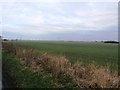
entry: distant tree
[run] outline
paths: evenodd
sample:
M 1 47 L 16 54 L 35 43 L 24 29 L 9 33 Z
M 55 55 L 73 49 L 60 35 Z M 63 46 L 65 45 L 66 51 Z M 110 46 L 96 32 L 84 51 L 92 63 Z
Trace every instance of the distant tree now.
M 18 39 L 15 39 L 16 42 Z
M 8 39 L 3 39 L 3 41 L 8 41 Z
M 120 42 L 114 41 L 104 41 L 104 43 L 116 43 L 116 44 Z

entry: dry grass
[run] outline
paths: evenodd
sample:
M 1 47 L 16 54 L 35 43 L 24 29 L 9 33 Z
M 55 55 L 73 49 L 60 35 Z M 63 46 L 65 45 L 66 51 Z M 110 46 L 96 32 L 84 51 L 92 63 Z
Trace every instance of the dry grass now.
M 61 75 L 70 75 L 68 76 L 72 77 L 72 82 L 76 83 L 79 87 L 92 88 L 117 88 L 119 86 L 120 78 L 118 76 L 117 72 L 111 72 L 106 68 L 102 67 L 98 67 L 97 65 L 93 63 L 85 65 L 86 66 L 81 66 L 80 62 L 77 62 L 73 64 L 71 64 L 71 62 L 63 56 L 49 55 L 51 54 L 44 53 L 40 55 L 36 55 L 34 51 L 31 49 L 27 50 L 20 47 L 11 47 L 6 45 L 4 48 L 7 51 L 13 53 L 15 53 L 16 56 L 20 58 L 22 64 L 23 64 L 29 67 L 35 71 L 38 71 L 42 69 L 46 71 L 50 72 L 57 77 Z M 11 50 L 13 49 L 12 48 L 14 49 L 16 50 Z M 10 48 L 11 48 L 12 49 L 8 49 Z

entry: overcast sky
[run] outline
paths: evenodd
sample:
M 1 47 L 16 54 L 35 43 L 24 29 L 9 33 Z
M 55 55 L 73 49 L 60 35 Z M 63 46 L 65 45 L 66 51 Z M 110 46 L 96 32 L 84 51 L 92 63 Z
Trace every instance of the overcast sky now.
M 2 22 L 0 26 L 1 28 L 2 26 L 2 35 L 5 37 L 13 39 L 17 38 L 18 39 L 27 39 L 46 40 L 72 40 L 85 41 L 104 40 L 118 40 L 118 3 L 116 2 L 67 2 L 57 1 L 52 3 L 48 2 L 3 2 L 2 4 L 2 8 L 0 12 L 2 12 Z

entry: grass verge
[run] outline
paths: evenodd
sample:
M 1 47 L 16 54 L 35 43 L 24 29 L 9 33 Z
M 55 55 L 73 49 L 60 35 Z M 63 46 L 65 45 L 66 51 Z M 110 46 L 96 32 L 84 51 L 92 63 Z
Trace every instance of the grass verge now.
M 4 52 L 3 52 L 2 56 L 3 55 L 2 61 L 3 59 L 3 65 L 5 65 L 6 67 L 3 66 L 3 70 L 5 75 L 6 73 L 10 75 L 9 76 L 14 78 L 14 80 L 15 78 L 14 83 L 16 83 L 16 87 L 23 88 L 46 88 L 53 87 L 52 82 L 54 80 L 51 74 L 50 73 L 40 72 L 34 72 L 30 70 L 31 69 L 25 67 L 24 65 L 20 64 L 19 60 L 8 54 Z M 8 82 L 12 82 L 10 81 L 5 81 Z

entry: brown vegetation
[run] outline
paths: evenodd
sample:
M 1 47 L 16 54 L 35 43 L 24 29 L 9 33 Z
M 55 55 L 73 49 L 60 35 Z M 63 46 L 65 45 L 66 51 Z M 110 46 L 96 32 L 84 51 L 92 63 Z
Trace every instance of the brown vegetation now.
M 90 88 L 117 88 L 119 86 L 120 78 L 117 73 L 118 72 L 110 72 L 110 70 L 106 68 L 102 67 L 98 67 L 97 65 L 93 63 L 84 65 L 83 67 L 81 64 L 81 62 L 77 62 L 73 64 L 67 59 L 63 56 L 50 55 L 50 54 L 45 53 L 38 55 L 36 54 L 34 50 L 30 49 L 25 49 L 20 47 L 16 47 L 11 44 L 3 44 L 3 48 L 8 52 L 11 53 L 20 58 L 21 64 L 23 64 L 31 69 L 35 72 L 37 72 L 41 70 L 44 70 L 52 73 L 55 77 L 59 77 L 63 75 L 68 76 L 72 78 L 72 82 L 77 84 L 79 87 Z

